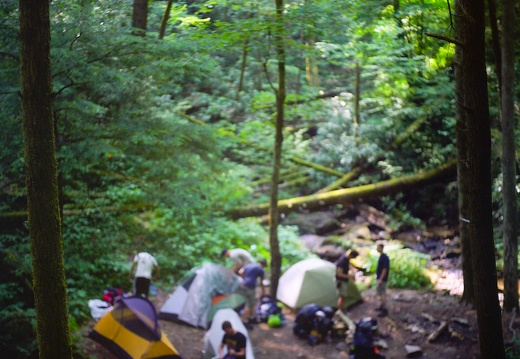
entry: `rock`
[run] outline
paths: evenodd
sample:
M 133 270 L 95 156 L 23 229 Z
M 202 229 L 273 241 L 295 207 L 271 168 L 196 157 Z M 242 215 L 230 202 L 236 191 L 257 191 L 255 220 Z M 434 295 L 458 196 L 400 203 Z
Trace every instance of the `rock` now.
M 357 239 L 367 240 L 368 241 L 372 239 L 372 236 L 369 228 L 365 225 L 354 225 L 345 233 L 344 238 L 345 240 L 350 241 Z
M 413 358 L 422 355 L 422 351 L 421 347 L 413 345 L 405 345 L 405 349 L 407 353 L 407 358 Z
M 315 250 L 315 252 L 320 258 L 327 259 L 337 258 L 345 251 L 340 247 L 338 247 L 334 245 L 323 245 L 325 246 L 321 246 Z
M 341 351 L 346 351 L 348 352 L 349 351 L 349 347 L 345 342 L 341 342 L 336 345 L 336 350 Z
M 322 245 L 322 244 L 326 238 L 326 237 L 316 235 L 312 234 L 306 234 L 299 237 L 303 244 L 304 243 L 307 248 L 312 251 L 316 248 Z
M 374 341 L 374 345 L 381 349 L 388 349 L 388 343 L 383 339 L 379 339 Z

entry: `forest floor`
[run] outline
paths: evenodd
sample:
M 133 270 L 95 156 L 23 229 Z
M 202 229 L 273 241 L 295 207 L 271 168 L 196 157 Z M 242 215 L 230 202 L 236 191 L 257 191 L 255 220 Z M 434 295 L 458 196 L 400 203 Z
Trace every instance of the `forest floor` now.
M 349 309 L 349 316 L 354 321 L 367 317 L 371 317 L 378 320 L 378 329 L 376 333 L 386 344 L 386 348 L 381 349 L 381 354 L 388 359 L 408 358 L 405 345 L 419 346 L 421 351 L 412 357 L 439 359 L 467 359 L 480 358 L 477 331 L 476 312 L 460 302 L 461 284 L 461 275 L 450 273 L 439 281 L 436 289 L 425 291 L 388 289 L 389 316 L 379 318 L 375 309 L 378 304 L 374 289 L 369 289 L 362 292 L 363 302 Z M 312 347 L 304 340 L 298 338 L 292 330 L 296 314 L 286 310 L 286 325 L 280 328 L 270 328 L 264 323 L 256 324 L 249 333 L 256 359 L 292 358 L 305 359 L 329 359 L 350 358 L 343 339 L 329 338 L 324 342 Z M 200 359 L 203 346 L 203 330 L 178 323 L 161 320 L 160 326 L 184 359 Z M 83 350 L 87 358 L 114 358 L 111 354 L 89 339 L 83 341 Z M 151 298 L 158 311 L 169 294 L 159 290 L 158 296 Z M 428 338 L 443 322 L 447 323 L 446 327 L 435 340 L 429 341 Z

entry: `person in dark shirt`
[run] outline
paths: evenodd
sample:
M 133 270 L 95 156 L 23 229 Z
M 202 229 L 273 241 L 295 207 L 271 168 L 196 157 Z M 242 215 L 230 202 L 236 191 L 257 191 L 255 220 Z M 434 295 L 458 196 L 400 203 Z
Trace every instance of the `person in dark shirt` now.
M 229 321 L 223 321 L 222 328 L 225 333 L 219 346 L 218 350 L 219 358 L 222 359 L 246 359 L 246 339 L 245 335 L 241 333 L 234 329 Z M 227 346 L 227 354 L 224 355 L 224 346 Z
M 387 315 L 388 311 L 386 307 L 386 284 L 388 279 L 390 267 L 390 261 L 388 256 L 384 252 L 384 246 L 381 242 L 377 246 L 377 250 L 380 254 L 376 271 L 376 277 L 377 281 L 376 290 L 378 296 L 380 300 L 380 305 L 377 309 L 380 313 L 377 315 L 381 317 Z
M 265 275 L 264 269 L 267 265 L 266 259 L 262 259 L 257 263 L 251 263 L 246 265 L 239 270 L 239 275 L 241 275 L 243 279 L 240 284 L 239 288 L 237 289 L 237 293 L 242 294 L 246 300 L 245 307 L 243 313 L 243 321 L 246 328 L 250 330 L 253 329 L 252 322 L 252 318 L 254 314 L 254 310 L 256 307 L 256 290 L 258 278 L 262 292 L 262 296 L 266 295 L 266 291 L 263 282 Z
M 354 276 L 350 270 L 350 259 L 355 258 L 360 254 L 355 250 L 348 250 L 346 253 L 342 254 L 336 263 L 336 283 L 338 291 L 338 310 L 343 311 L 344 309 L 346 299 L 348 296 L 348 283 L 350 279 L 354 280 Z

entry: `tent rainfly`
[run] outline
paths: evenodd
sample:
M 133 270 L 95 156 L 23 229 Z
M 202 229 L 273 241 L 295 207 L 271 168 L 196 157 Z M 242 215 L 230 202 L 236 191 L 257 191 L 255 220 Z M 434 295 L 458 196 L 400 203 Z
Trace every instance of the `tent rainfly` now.
M 103 316 L 96 324 L 90 332 L 88 336 L 109 350 L 119 358 L 126 359 L 150 359 L 154 358 L 169 359 L 181 359 L 181 357 L 175 348 L 166 336 L 159 328 L 156 311 L 153 305 L 148 299 L 140 297 L 120 298 L 114 305 L 114 308 Z
M 300 308 L 307 304 L 316 304 L 319 306 L 329 306 L 336 307 L 338 298 L 335 283 L 335 275 L 336 267 L 333 263 L 317 258 L 309 258 L 296 263 L 287 270 L 280 278 L 277 293 L 277 299 L 289 307 L 294 308 Z M 361 295 L 354 282 L 349 280 L 349 297 L 345 303 L 347 307 L 352 305 L 362 300 Z
M 159 319 L 175 321 L 180 321 L 190 325 L 204 329 L 207 329 L 216 311 L 221 308 L 228 308 L 239 309 L 245 302 L 245 298 L 241 295 L 233 292 L 238 288 L 239 282 L 239 277 L 231 270 L 223 266 L 211 263 L 206 263 L 201 267 L 197 267 L 192 270 L 189 275 L 179 281 L 174 291 L 159 310 Z

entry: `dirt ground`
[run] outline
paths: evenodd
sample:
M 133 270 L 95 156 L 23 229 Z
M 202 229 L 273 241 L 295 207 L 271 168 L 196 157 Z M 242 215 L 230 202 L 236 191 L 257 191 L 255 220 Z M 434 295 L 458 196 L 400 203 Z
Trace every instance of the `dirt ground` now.
M 459 303 L 460 296 L 450 294 L 446 291 L 388 290 L 388 298 L 389 316 L 381 318 L 377 317 L 377 302 L 374 290 L 370 289 L 362 292 L 363 302 L 349 309 L 349 316 L 354 321 L 367 317 L 375 318 L 378 322 L 378 329 L 376 333 L 386 344 L 386 348 L 381 348 L 381 354 L 388 359 L 396 359 L 407 358 L 406 344 L 420 347 L 421 352 L 412 357 L 439 359 L 467 359 L 480 358 L 477 338 L 476 315 L 475 311 Z M 287 324 L 281 328 L 270 328 L 264 323 L 257 324 L 249 332 L 256 359 L 290 358 L 309 359 L 332 359 L 349 358 L 348 352 L 344 344 L 344 340 L 328 338 L 325 342 L 312 347 L 305 341 L 294 335 L 292 330 L 296 314 L 285 310 Z M 184 359 L 200 359 L 203 346 L 203 330 L 177 323 L 160 320 L 160 326 Z M 111 354 L 94 342 L 87 340 L 84 347 L 85 352 L 89 358 L 114 358 Z M 169 294 L 160 291 L 158 296 L 152 299 L 158 310 Z M 447 323 L 446 327 L 435 340 L 429 342 L 428 338 L 443 322 Z

